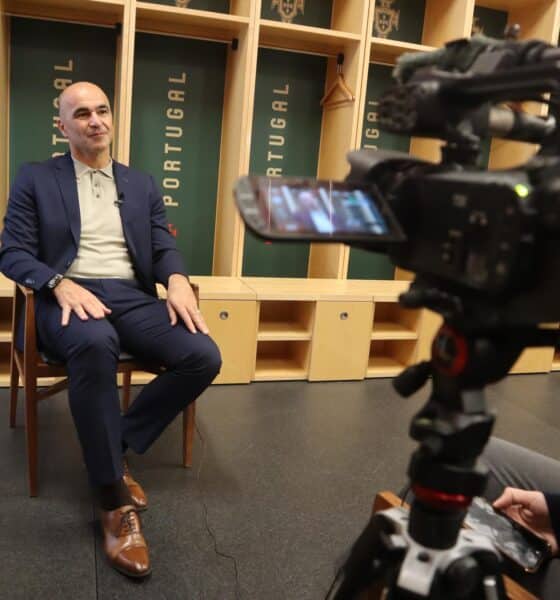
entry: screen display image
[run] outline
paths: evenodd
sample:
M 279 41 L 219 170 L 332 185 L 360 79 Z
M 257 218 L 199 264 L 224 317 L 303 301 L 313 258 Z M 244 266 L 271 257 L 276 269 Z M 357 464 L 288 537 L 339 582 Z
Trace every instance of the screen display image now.
M 331 182 L 316 182 L 314 186 L 303 184 L 286 184 L 269 179 L 261 181 L 259 196 L 269 220 L 271 228 L 278 232 L 309 234 L 361 234 L 386 235 L 390 233 L 388 224 L 371 194 L 366 190 L 350 186 L 335 185 Z
M 491 539 L 500 551 L 526 570 L 531 572 L 537 570 L 541 563 L 548 555 L 548 545 L 545 540 L 515 524 L 505 516 L 495 511 L 490 504 L 481 498 L 473 498 L 465 522 L 468 526 Z

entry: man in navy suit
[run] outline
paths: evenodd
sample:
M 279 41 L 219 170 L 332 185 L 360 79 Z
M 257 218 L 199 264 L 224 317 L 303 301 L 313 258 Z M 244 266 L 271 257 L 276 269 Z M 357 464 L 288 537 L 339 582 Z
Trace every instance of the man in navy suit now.
M 137 513 L 147 507 L 146 495 L 127 469 L 123 454 L 128 448 L 143 454 L 175 416 L 207 388 L 220 370 L 221 358 L 199 310 L 181 258 L 168 228 L 163 201 L 152 177 L 133 170 L 110 159 L 113 125 L 110 104 L 102 89 L 90 83 L 80 81 L 65 89 L 59 99 L 59 128 L 69 142 L 70 153 L 41 163 L 26 164 L 20 169 L 11 190 L 0 251 L 0 270 L 8 277 L 36 291 L 38 339 L 46 351 L 65 362 L 69 379 L 69 401 L 89 476 L 99 498 L 106 554 L 113 567 L 130 576 L 143 577 L 150 572 L 148 551 Z M 121 417 L 116 377 L 117 362 L 121 350 L 164 366 L 166 371 L 144 387 L 128 411 Z M 157 281 L 167 286 L 167 301 L 158 300 L 154 286 Z

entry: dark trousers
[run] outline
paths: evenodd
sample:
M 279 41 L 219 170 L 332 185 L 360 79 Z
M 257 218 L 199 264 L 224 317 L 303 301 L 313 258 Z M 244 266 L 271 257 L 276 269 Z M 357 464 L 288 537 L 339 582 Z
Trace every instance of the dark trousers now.
M 217 346 L 209 336 L 199 332 L 193 334 L 181 323 L 171 327 L 166 303 L 144 292 L 137 282 L 114 279 L 76 279 L 78 283 L 92 292 L 112 311 L 106 318 L 82 321 L 73 313 L 66 328 L 61 326 L 61 309 L 51 292 L 39 293 L 37 301 L 37 326 L 40 343 L 47 351 L 65 362 L 69 380 L 69 402 L 92 485 L 106 485 L 119 480 L 123 476 L 122 447 L 129 447 L 138 453 L 144 453 L 172 420 L 207 388 L 219 372 L 222 361 Z M 116 375 L 117 361 L 122 350 L 136 357 L 165 367 L 166 371 L 145 386 L 125 414 L 121 415 Z

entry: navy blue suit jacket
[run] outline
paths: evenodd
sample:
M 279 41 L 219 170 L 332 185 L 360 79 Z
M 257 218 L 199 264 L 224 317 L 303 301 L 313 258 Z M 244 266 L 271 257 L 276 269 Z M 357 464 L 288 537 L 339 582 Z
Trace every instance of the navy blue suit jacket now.
M 65 273 L 77 255 L 81 228 L 76 176 L 71 155 L 67 154 L 39 163 L 28 163 L 21 167 L 12 186 L 1 238 L 0 269 L 7 277 L 35 290 L 40 290 L 57 273 Z M 169 233 L 163 200 L 152 177 L 113 161 L 114 173 L 118 193 L 121 200 L 120 210 L 124 234 L 137 279 L 146 290 L 155 295 L 155 282 L 166 284 L 172 273 L 187 274 L 173 236 Z

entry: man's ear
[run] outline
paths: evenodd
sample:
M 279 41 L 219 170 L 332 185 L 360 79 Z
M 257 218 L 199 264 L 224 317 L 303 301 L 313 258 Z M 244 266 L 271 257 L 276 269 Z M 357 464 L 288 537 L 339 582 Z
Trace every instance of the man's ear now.
M 57 121 L 56 123 L 59 130 L 65 138 L 66 137 L 68 136 L 66 135 L 64 125 L 61 120 L 60 117 L 57 117 Z

